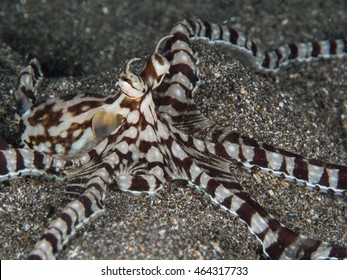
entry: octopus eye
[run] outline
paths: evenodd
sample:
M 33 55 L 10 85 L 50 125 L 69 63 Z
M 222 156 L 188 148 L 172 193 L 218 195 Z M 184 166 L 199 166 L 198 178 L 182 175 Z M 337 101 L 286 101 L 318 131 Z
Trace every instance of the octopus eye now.
M 130 70 L 130 66 L 133 61 L 139 60 L 138 58 L 134 58 L 127 62 L 125 69 L 125 71 L 120 75 L 119 84 L 121 91 L 129 97 L 133 99 L 136 99 L 144 95 L 147 91 L 147 86 L 144 82 L 141 77 L 134 73 Z
M 136 76 L 132 79 L 125 79 L 121 77 L 119 80 L 119 85 L 121 89 L 121 91 L 131 98 L 136 99 L 144 95 L 146 91 L 146 86 L 140 78 Z

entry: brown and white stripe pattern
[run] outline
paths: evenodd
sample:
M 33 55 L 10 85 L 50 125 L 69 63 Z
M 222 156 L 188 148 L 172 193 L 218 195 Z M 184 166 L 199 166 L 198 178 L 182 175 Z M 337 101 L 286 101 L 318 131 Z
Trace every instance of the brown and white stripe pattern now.
M 192 91 L 197 87 L 198 74 L 194 52 L 191 48 L 189 42 L 190 37 L 200 37 L 207 33 L 207 37 L 212 40 L 218 38 L 217 30 L 223 30 L 228 28 L 204 22 L 187 20 L 176 25 L 172 31 L 172 36 L 167 42 L 164 52 L 171 64 L 170 72 L 166 77 L 158 90 L 160 93 L 156 100 L 159 106 L 159 110 L 166 119 L 177 128 L 198 137 L 213 142 L 204 148 L 204 153 L 208 153 L 225 158 L 240 161 L 247 169 L 256 166 L 267 172 L 271 172 L 278 176 L 284 175 L 286 179 L 291 181 L 296 180 L 298 184 L 305 185 L 311 189 L 318 185 L 323 192 L 331 190 L 340 195 L 347 190 L 347 167 L 325 163 L 320 161 L 306 158 L 284 150 L 275 148 L 213 124 L 202 116 L 198 111 L 192 101 Z
M 285 175 L 290 180 L 296 180 L 309 186 L 318 185 L 326 189 L 333 189 L 337 194 L 346 191 L 346 167 L 309 160 L 297 155 L 266 145 L 216 126 L 200 114 L 193 102 L 192 95 L 198 84 L 197 58 L 190 46 L 190 39 L 203 37 L 213 41 L 222 41 L 250 51 L 256 59 L 257 64 L 267 68 L 256 46 L 241 34 L 229 28 L 205 22 L 185 20 L 174 27 L 163 50 L 164 56 L 158 53 L 159 43 L 140 74 L 131 72 L 130 61 L 121 75 L 120 86 L 123 91 L 106 98 L 95 99 L 82 96 L 50 101 L 33 107 L 27 114 L 26 124 L 31 128 L 40 128 L 30 136 L 39 136 L 54 147 L 54 136 L 62 137 L 70 129 L 72 135 L 65 138 L 72 143 L 78 143 L 77 128 L 72 126 L 76 121 L 87 124 L 84 132 L 90 129 L 91 133 L 85 136 L 85 140 L 90 140 L 97 134 L 97 141 L 86 151 L 86 147 L 79 143 L 80 149 L 71 150 L 71 159 L 65 160 L 61 156 L 68 154 L 69 145 L 64 143 L 62 154 L 56 148 L 48 151 L 49 155 L 40 152 L 35 144 L 26 149 L 11 149 L 0 151 L 0 180 L 29 175 L 48 175 L 61 176 L 68 179 L 68 190 L 78 197 L 67 205 L 57 219 L 52 222 L 30 254 L 31 259 L 52 259 L 81 227 L 103 212 L 107 185 L 112 184 L 121 190 L 136 194 L 143 193 L 154 194 L 169 180 L 184 179 L 207 195 L 211 201 L 225 211 L 240 218 L 263 245 L 265 255 L 274 259 L 298 259 L 347 258 L 347 249 L 335 247 L 300 235 L 287 228 L 275 219 L 248 194 L 229 174 L 229 165 L 236 160 L 242 162 L 245 167 L 260 166 L 263 170 Z M 270 65 L 279 65 L 287 60 L 303 57 L 300 53 L 294 58 L 293 45 L 286 57 L 282 62 L 271 59 Z M 312 44 L 311 57 L 326 53 L 322 42 L 319 46 Z M 109 122 L 108 115 L 113 110 L 116 123 Z M 340 41 L 336 42 L 336 55 L 341 53 Z M 34 93 L 36 89 L 30 81 L 24 87 L 32 88 Z M 35 80 L 30 74 L 28 79 Z M 283 50 L 280 54 L 285 57 Z
M 120 93 L 117 92 L 106 97 L 85 95 L 81 94 L 77 95 L 68 95 L 63 97 L 53 98 L 42 103 L 35 103 L 37 96 L 37 87 L 42 77 L 42 73 L 40 64 L 36 58 L 32 57 L 28 65 L 22 69 L 18 78 L 18 85 L 15 97 L 18 105 L 18 113 L 22 115 L 19 123 L 22 143 L 24 146 L 39 152 L 56 155 L 63 159 L 70 159 L 79 156 L 88 151 L 99 143 L 104 139 L 119 125 L 122 120 L 124 115 L 128 112 L 128 108 L 121 108 L 119 104 L 123 100 L 119 99 Z
M 204 174 L 198 176 L 195 183 L 199 189 L 202 188 L 210 197 L 213 202 L 221 207 L 225 211 L 230 213 L 235 216 L 240 218 L 248 227 L 251 232 L 255 235 L 262 244 L 265 255 L 272 259 L 307 259 L 346 258 L 347 248 L 340 248 L 331 246 L 326 243 L 308 238 L 298 234 L 287 228 L 270 215 L 267 211 L 251 198 L 249 194 L 243 190 L 241 186 L 236 182 L 220 183 L 213 177 Z
M 231 177 L 228 170 L 229 166 L 223 159 L 215 156 L 205 148 L 214 144 L 188 136 L 186 138 L 173 134 L 174 137 L 167 139 L 166 146 L 172 151 L 169 155 L 171 164 L 178 169 L 179 178 L 188 180 L 194 186 L 199 190 L 204 192 L 211 200 L 213 204 L 218 205 L 225 211 L 239 218 L 248 226 L 250 230 L 259 240 L 263 245 L 264 254 L 270 258 L 275 259 L 312 259 L 343 258 L 347 258 L 347 248 L 342 248 L 331 246 L 327 243 L 305 237 L 294 232 L 284 226 L 274 218 L 245 191 L 242 186 Z M 170 131 L 176 131 L 173 127 Z
M 257 47 L 243 38 L 239 42 L 236 31 L 221 32 L 227 28 L 212 24 L 187 20 L 176 25 L 171 32 L 172 36 L 167 42 L 164 52 L 172 66 L 169 73 L 158 90 L 159 96 L 155 97 L 161 114 L 174 127 L 198 137 L 190 140 L 189 146 L 193 153 L 180 154 L 181 160 L 176 159 L 173 164 L 185 167 L 180 171 L 183 177 L 188 176 L 191 181 L 197 188 L 202 189 L 211 196 L 213 202 L 220 205 L 225 210 L 239 217 L 244 221 L 263 244 L 265 253 L 272 258 L 346 258 L 346 249 L 331 247 L 324 242 L 316 241 L 299 235 L 282 226 L 279 222 L 274 219 L 259 205 L 254 201 L 243 191 L 241 186 L 225 175 L 223 181 L 218 183 L 216 171 L 207 175 L 201 170 L 222 169 L 226 161 L 238 160 L 247 168 L 258 166 L 279 176 L 283 174 L 287 180 L 296 180 L 298 184 L 304 184 L 311 188 L 317 185 L 324 191 L 334 190 L 337 195 L 345 192 L 347 188 L 347 167 L 324 163 L 317 160 L 308 160 L 303 157 L 256 141 L 212 124 L 199 113 L 192 101 L 192 94 L 197 85 L 198 75 L 194 53 L 190 46 L 190 38 L 205 37 L 210 40 L 225 40 L 233 35 L 234 43 L 244 48 L 253 49 L 253 55 L 256 56 Z M 199 156 L 204 155 L 210 160 L 214 156 L 224 159 L 217 161 L 213 167 L 204 164 L 204 160 L 199 160 L 199 167 L 196 160 L 189 163 L 188 157 L 198 152 Z M 231 184 L 235 190 L 225 190 L 226 186 Z M 242 193 L 244 200 L 237 196 Z M 228 168 L 224 167 L 224 172 L 228 172 Z M 224 199 L 215 199 L 219 196 Z
M 227 44 L 237 49 L 248 53 L 254 57 L 252 63 L 254 67 L 266 72 L 279 70 L 278 68 L 292 61 L 307 61 L 314 58 L 328 58 L 337 56 L 340 57 L 347 54 L 347 38 L 336 39 L 311 42 L 307 43 L 289 44 L 267 51 L 262 51 L 254 42 L 250 40 L 243 34 L 232 28 L 225 25 L 221 25 L 199 20 L 194 20 L 188 19 L 180 23 L 180 24 L 188 29 L 189 37 L 193 39 L 203 39 L 208 40 L 213 43 Z
M 64 161 L 42 153 L 33 150 L 27 149 L 9 149 L 0 151 L 0 181 L 8 180 L 24 176 L 39 176 L 49 172 L 52 176 L 56 176 L 58 177 L 63 176 L 64 171 L 68 168 L 73 167 L 74 163 L 70 161 Z
M 112 131 L 119 125 L 123 118 L 123 115 L 127 113 L 128 109 L 119 107 L 120 98 L 118 100 L 119 93 L 105 97 L 93 97 L 85 95 L 73 95 L 60 98 L 49 99 L 47 102 L 36 104 L 22 116 L 20 123 L 21 137 L 22 142 L 25 146 L 40 152 L 58 155 L 64 159 L 72 158 L 81 155 L 99 143 Z
M 22 114 L 29 110 L 29 109 L 36 101 L 37 96 L 36 95 L 36 91 L 39 84 L 42 79 L 43 73 L 42 75 L 41 67 L 36 57 L 32 55 L 28 55 L 29 63 L 26 67 L 22 69 L 18 78 L 18 87 L 15 93 L 15 97 L 19 114 Z
M 91 176 L 86 186 L 86 190 L 79 197 L 68 204 L 59 215 L 59 217 L 52 222 L 42 236 L 40 240 L 36 243 L 34 248 L 30 254 L 29 259 L 54 259 L 56 253 L 58 253 L 69 240 L 83 225 L 88 223 L 102 213 L 104 209 L 104 204 L 106 184 L 113 172 L 113 163 L 104 162 Z
M 164 166 L 164 158 L 158 143 L 166 140 L 169 135 L 168 127 L 161 122 L 155 123 L 157 117 L 153 107 L 154 103 L 149 93 L 141 100 L 132 100 L 131 105 L 132 109 L 128 115 L 126 122 L 92 150 L 74 161 L 81 167 L 66 173 L 67 177 L 75 178 L 82 173 L 89 178 L 83 193 L 67 205 L 57 219 L 53 221 L 36 245 L 30 255 L 30 259 L 53 259 L 55 255 L 83 225 L 89 222 L 104 211 L 104 200 L 106 188 L 112 178 L 113 183 L 118 189 L 136 194 L 143 193 L 153 194 L 166 182 L 168 175 Z M 97 169 L 89 176 L 87 169 Z M 157 131 L 161 132 L 160 137 Z M 89 166 L 92 162 L 96 163 Z
M 222 136 L 217 133 L 218 137 L 215 145 L 210 145 L 207 149 L 211 152 L 224 158 L 232 158 L 242 163 L 247 168 L 251 168 L 256 165 L 266 172 L 271 172 L 277 176 L 284 176 L 286 180 L 292 181 L 296 181 L 298 185 L 304 185 L 311 189 L 318 186 L 322 192 L 326 192 L 330 190 L 334 191 L 336 195 L 342 195 L 347 189 L 347 167 L 339 165 L 327 163 L 313 159 L 308 159 L 304 157 L 282 149 L 275 148 L 269 145 L 260 143 L 252 139 L 240 135 L 234 132 L 230 132 L 226 135 Z

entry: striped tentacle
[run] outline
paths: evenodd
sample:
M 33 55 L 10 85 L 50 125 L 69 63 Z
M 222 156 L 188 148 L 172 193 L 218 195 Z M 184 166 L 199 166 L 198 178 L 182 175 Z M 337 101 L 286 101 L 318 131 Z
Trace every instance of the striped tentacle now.
M 22 148 L 24 149 L 12 149 L 4 150 L 0 151 L 0 181 L 8 180 L 24 176 L 38 176 L 44 174 L 55 176 L 64 176 L 64 172 L 65 170 L 73 167 L 76 163 L 69 161 L 60 160 L 53 157 L 49 155 L 28 149 Z
M 284 175 L 287 180 L 295 180 L 312 188 L 318 185 L 323 192 L 332 189 L 337 194 L 343 193 L 347 188 L 347 167 L 326 163 L 316 160 L 306 158 L 256 141 L 215 125 L 200 114 L 191 100 L 192 93 L 198 83 L 196 61 L 193 51 L 190 46 L 190 38 L 206 38 L 212 41 L 225 41 L 250 50 L 256 50 L 256 46 L 235 31 L 227 27 L 200 21 L 185 20 L 175 26 L 171 32 L 173 36 L 167 41 L 164 52 L 171 65 L 169 73 L 159 88 L 159 93 L 155 100 L 159 106 L 159 110 L 166 119 L 176 127 L 198 138 L 208 140 L 218 144 L 209 146 L 211 154 L 216 154 L 225 158 L 230 158 L 242 162 L 245 167 L 259 166 L 266 171 L 270 171 L 279 176 Z M 345 51 L 340 40 L 335 44 L 331 40 L 331 45 L 336 45 L 336 50 L 331 52 L 338 55 Z M 321 47 L 322 57 L 327 55 L 326 47 Z M 313 56 L 318 56 L 316 50 Z
M 136 175 L 136 176 L 124 174 L 125 175 L 120 175 L 115 178 L 116 187 L 122 191 L 131 193 L 137 195 L 145 193 L 151 196 L 155 194 L 159 190 L 161 189 L 163 185 L 166 181 L 163 175 L 163 169 L 157 167 L 155 171 L 156 174 Z
M 347 248 L 335 247 L 321 241 L 311 239 L 296 233 L 284 226 L 274 218 L 262 207 L 255 201 L 251 197 L 247 192 L 243 191 L 242 187 L 237 182 L 219 183 L 215 178 L 203 173 L 200 174 L 193 183 L 199 188 L 204 187 L 203 191 L 208 194 L 213 202 L 218 205 L 224 210 L 239 218 L 247 225 L 249 229 L 258 239 L 262 243 L 264 253 L 272 259 L 340 259 L 347 258 Z
M 258 67 L 263 70 L 268 71 L 277 71 L 280 67 L 289 63 L 292 61 L 308 61 L 312 59 L 319 58 L 324 58 L 341 57 L 347 55 L 347 39 L 345 38 L 343 39 L 336 39 L 317 41 L 307 43 L 289 44 L 273 49 L 264 52 L 263 57 L 259 62 Z
M 165 147 L 159 143 L 162 141 L 156 131 L 151 124 L 142 125 L 142 129 L 137 136 L 136 134 L 137 139 L 128 139 L 131 137 L 136 136 L 132 134 L 133 127 L 123 132 L 123 134 L 127 136 L 121 140 L 112 150 L 114 152 L 109 156 L 117 160 L 123 158 L 123 162 L 120 162 L 120 166 L 116 173 L 115 181 L 116 185 L 121 191 L 129 192 L 136 194 L 145 193 L 151 195 L 155 194 L 164 184 L 169 178 L 167 158 L 167 154 L 165 154 Z M 166 127 L 162 126 L 160 121 L 158 121 L 161 131 L 165 131 Z M 136 147 L 132 144 L 134 140 L 137 142 Z M 164 136 L 169 134 L 166 130 Z
M 108 139 L 115 144 L 111 147 L 107 146 L 107 159 L 117 164 L 114 175 L 114 183 L 116 188 L 122 191 L 138 194 L 145 193 L 149 195 L 153 195 L 162 187 L 169 177 L 167 170 L 167 160 L 162 152 L 165 148 L 160 145 L 156 133 L 152 125 L 147 123 L 142 125 L 142 130 L 137 130 L 132 126 L 126 127 L 117 134 L 117 141 L 112 141 L 112 134 Z M 135 121 L 130 113 L 129 118 Z M 137 144 L 133 145 L 135 141 Z M 164 127 L 160 129 L 166 129 Z
M 300 185 L 305 185 L 310 189 L 318 186 L 323 193 L 333 189 L 336 195 L 340 195 L 347 191 L 347 167 L 345 166 L 327 163 L 314 159 L 308 159 L 300 155 L 262 143 L 250 138 L 228 130 L 220 128 L 220 130 L 217 129 L 210 134 L 210 139 L 213 143 L 206 145 L 206 152 L 228 159 L 236 160 L 240 162 L 248 169 L 257 166 L 266 172 L 271 172 L 277 176 L 284 176 L 285 180 L 295 181 Z
M 161 115 L 170 123 L 182 131 L 192 133 L 196 130 L 200 130 L 207 125 L 210 126 L 209 122 L 199 111 L 193 101 L 193 95 L 199 83 L 197 63 L 197 58 L 190 45 L 190 35 L 189 30 L 184 24 L 179 23 L 172 29 L 171 33 L 172 37 L 167 40 L 163 50 L 163 54 L 170 63 L 169 73 L 165 77 L 162 83 L 156 90 L 156 94 L 154 94 L 154 100 Z
M 169 131 L 165 124 L 160 120 L 156 120 L 156 123 L 146 122 L 150 119 L 153 119 L 152 111 L 135 120 L 130 112 L 128 120 L 133 122 L 138 128 L 136 129 L 131 125 L 122 127 L 124 131 L 119 131 L 116 143 L 111 149 L 112 153 L 108 157 L 114 162 L 119 162 L 119 167 L 116 171 L 115 181 L 116 187 L 122 191 L 130 192 L 134 194 L 146 193 L 152 195 L 158 191 L 170 177 L 168 170 L 168 163 L 167 161 L 168 153 L 164 144 L 169 136 Z M 112 140 L 112 135 L 108 138 Z
M 139 175 L 119 174 L 123 170 L 122 163 L 119 162 L 120 154 L 125 152 L 125 149 L 118 150 L 118 156 L 116 150 L 103 159 L 103 162 L 91 176 L 87 184 L 80 189 L 86 189 L 77 199 L 69 203 L 63 210 L 59 217 L 52 222 L 41 238 L 36 244 L 29 257 L 31 259 L 54 259 L 55 256 L 82 226 L 94 219 L 104 211 L 104 200 L 106 188 L 111 179 L 116 175 L 113 182 L 114 186 L 120 190 L 137 194 L 144 193 L 153 194 L 161 188 L 166 180 L 166 173 L 163 166 L 157 163 L 159 157 L 158 153 L 153 151 L 153 147 L 149 149 L 147 157 L 149 161 L 145 167 L 142 163 L 142 170 L 137 172 L 143 172 L 145 168 L 149 169 L 148 174 L 144 175 Z M 135 170 L 125 170 L 127 173 Z
M 68 178 L 65 189 L 65 193 L 68 199 L 71 200 L 77 199 L 86 189 L 88 181 L 89 181 L 89 177 L 85 176 L 85 174 L 81 174 L 83 175 L 72 177 L 73 178 Z
M 221 127 L 215 126 L 212 130 L 208 131 L 204 141 L 196 139 L 193 144 L 200 152 L 207 154 L 216 155 L 226 160 L 241 162 L 246 169 L 256 166 L 265 172 L 270 172 L 277 176 L 283 177 L 289 181 L 296 181 L 297 184 L 307 186 L 310 190 L 318 186 L 321 192 L 326 192 L 331 189 L 337 195 L 342 195 L 347 189 L 347 167 L 345 166 L 328 163 L 314 159 L 308 159 L 300 155 L 259 142 L 253 139 Z
M 243 187 L 232 178 L 228 170 L 228 164 L 217 156 L 210 156 L 204 146 L 204 142 L 192 137 L 180 138 L 182 139 L 171 140 L 168 144 L 172 152 L 171 159 L 175 165 L 179 168 L 180 177 L 188 180 L 194 187 L 203 192 L 209 197 L 214 204 L 219 205 L 221 209 L 239 218 L 247 225 L 250 230 L 259 240 L 263 246 L 264 253 L 272 259 L 312 259 L 347 258 L 347 248 L 342 248 L 331 246 L 326 243 L 308 238 L 292 231 L 284 226 L 274 218 L 247 193 L 244 191 Z M 200 149 L 193 149 L 192 144 L 193 144 Z
M 199 39 L 206 39 L 213 43 L 220 43 L 229 45 L 234 48 L 248 54 L 253 58 L 250 62 L 253 66 L 262 71 L 271 72 L 275 72 L 282 66 L 294 61 L 307 61 L 316 58 L 326 58 L 343 56 L 347 54 L 347 38 L 311 42 L 307 43 L 289 44 L 263 52 L 254 42 L 250 40 L 243 34 L 225 25 L 221 25 L 199 20 L 194 21 L 189 19 L 180 23 L 189 29 L 190 38 Z
M 81 227 L 97 217 L 104 211 L 104 204 L 106 187 L 114 168 L 113 162 L 104 161 L 100 168 L 92 174 L 85 188 L 86 189 L 77 199 L 70 202 L 63 210 L 57 219 L 52 222 L 44 233 L 39 241 L 35 244 L 34 248 L 30 254 L 28 259 L 54 259 L 56 254 L 61 251 L 63 247 L 74 235 Z

